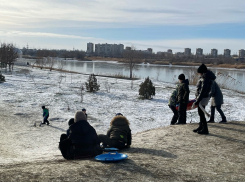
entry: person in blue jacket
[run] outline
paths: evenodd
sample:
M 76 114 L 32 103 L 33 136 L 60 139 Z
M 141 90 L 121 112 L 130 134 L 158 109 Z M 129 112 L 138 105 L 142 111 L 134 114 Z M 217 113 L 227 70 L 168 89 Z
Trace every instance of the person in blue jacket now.
M 48 120 L 49 116 L 49 112 L 48 108 L 45 108 L 45 106 L 42 106 L 43 112 L 43 123 L 41 124 L 46 124 L 46 122 L 48 126 L 50 124 Z

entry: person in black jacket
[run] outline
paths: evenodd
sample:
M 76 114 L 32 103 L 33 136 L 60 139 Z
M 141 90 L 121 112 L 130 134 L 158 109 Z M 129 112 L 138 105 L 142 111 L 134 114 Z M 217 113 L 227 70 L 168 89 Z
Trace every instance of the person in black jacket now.
M 185 75 L 184 74 L 180 74 L 178 78 L 180 83 L 179 85 L 177 97 L 177 103 L 179 104 L 178 111 L 178 122 L 175 124 L 186 124 L 186 115 L 187 105 L 189 101 L 189 92 L 190 94 L 189 87 L 189 83 L 188 79 L 185 79 Z
M 205 110 L 205 107 L 208 103 L 210 98 L 209 95 L 210 92 L 212 87 L 213 82 L 216 78 L 216 77 L 212 71 L 208 70 L 206 66 L 203 63 L 197 70 L 197 71 L 200 76 L 200 78 L 197 84 L 196 96 L 196 100 L 195 105 L 199 106 L 198 107 L 198 113 L 200 117 L 199 127 L 197 129 L 193 130 L 193 132 L 197 132 L 199 134 L 209 134 L 208 128 L 204 112 L 202 110 L 200 107 L 201 105 Z
M 131 131 L 129 126 L 129 122 L 126 117 L 125 117 L 120 113 L 118 113 L 111 121 L 110 126 L 111 126 L 107 133 L 107 135 L 98 135 L 100 141 L 103 145 L 105 147 L 113 147 L 121 149 L 130 147 L 132 138 L 131 135 Z
M 60 140 L 59 148 L 64 158 L 69 159 L 74 159 L 79 158 L 90 157 L 98 155 L 102 153 L 102 149 L 100 147 L 100 142 L 96 132 L 94 128 L 87 122 L 85 114 L 81 111 L 77 111 L 74 118 L 74 124 L 72 124 L 69 128 L 69 136 L 65 135 L 67 134 L 62 134 Z

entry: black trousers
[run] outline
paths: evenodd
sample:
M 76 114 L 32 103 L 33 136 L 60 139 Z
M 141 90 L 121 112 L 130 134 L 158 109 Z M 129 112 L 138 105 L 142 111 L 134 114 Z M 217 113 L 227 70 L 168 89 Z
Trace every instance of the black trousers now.
M 186 124 L 186 116 L 187 104 L 180 103 L 179 105 L 178 112 L 178 123 Z
M 106 135 L 99 134 L 101 135 L 98 135 L 100 142 L 103 143 L 104 148 L 105 147 L 113 147 L 117 148 L 122 149 L 126 147 L 124 142 L 118 140 L 112 139 Z
M 177 122 L 178 118 L 178 111 L 177 111 L 175 106 L 169 106 L 169 107 L 172 111 L 174 114 L 171 121 L 171 124 L 175 124 Z
M 67 138 L 69 137 L 65 134 L 62 134 L 60 138 L 59 148 L 63 157 L 66 159 L 73 159 L 73 156 L 70 155 L 69 151 L 72 145 L 72 143 L 70 139 Z
M 49 119 L 49 115 L 44 117 L 43 116 L 43 121 L 44 125 L 45 123 L 49 124 L 48 117 Z
M 200 117 L 199 128 L 201 130 L 208 130 L 208 128 L 205 115 L 204 113 L 198 105 L 198 113 Z M 205 106 L 202 107 L 205 109 Z
M 221 105 L 217 105 L 219 106 L 211 106 L 211 115 L 210 120 L 213 121 L 214 121 L 215 109 L 216 107 L 216 109 L 220 114 L 222 118 L 222 120 L 226 120 L 226 118 L 222 110 L 221 109 Z

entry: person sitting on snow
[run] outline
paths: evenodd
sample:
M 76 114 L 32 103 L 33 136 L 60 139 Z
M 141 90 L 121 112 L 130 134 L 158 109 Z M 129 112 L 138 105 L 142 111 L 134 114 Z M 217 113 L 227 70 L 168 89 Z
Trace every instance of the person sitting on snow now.
M 60 138 L 59 148 L 61 152 L 63 157 L 66 159 L 73 159 L 91 157 L 98 155 L 102 153 L 102 148 L 101 150 L 99 139 L 95 130 L 87 121 L 85 114 L 81 111 L 77 111 L 74 118 L 74 124 L 72 124 L 69 128 L 69 136 L 65 135 L 67 134 L 62 134 Z
M 71 118 L 68 122 L 69 128 L 73 123 L 74 125 L 74 118 Z M 70 129 L 68 129 L 67 132 L 67 136 L 71 135 L 70 134 Z
M 48 118 L 49 116 L 49 112 L 48 108 L 45 108 L 45 106 L 42 106 L 43 112 L 43 123 L 41 124 L 46 124 L 46 122 L 48 126 L 49 124 Z
M 173 125 L 177 122 L 178 118 L 178 111 L 176 109 L 177 99 L 178 89 L 179 85 L 176 85 L 176 87 L 173 91 L 170 97 L 168 105 L 171 110 L 172 110 L 174 114 L 173 116 L 170 124 Z
M 129 122 L 126 117 L 125 117 L 120 113 L 118 113 L 111 121 L 110 126 L 111 126 L 109 130 L 107 131 L 107 135 L 98 135 L 100 141 L 103 145 L 103 147 L 113 147 L 121 149 L 130 147 L 132 138 L 131 134 L 131 130 L 129 126 L 130 123 Z

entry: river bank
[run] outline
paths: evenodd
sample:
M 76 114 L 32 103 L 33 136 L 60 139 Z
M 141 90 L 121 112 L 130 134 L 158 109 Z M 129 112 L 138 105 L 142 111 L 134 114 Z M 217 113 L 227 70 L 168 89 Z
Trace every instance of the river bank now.
M 241 69 L 245 69 L 245 63 L 236 63 L 232 64 L 206 64 L 206 66 L 216 68 L 228 68 Z M 121 63 L 125 63 L 127 60 L 124 58 L 118 58 L 100 57 L 89 57 L 85 59 L 87 59 L 95 61 L 116 61 Z M 181 62 L 175 61 L 177 62 L 171 62 L 171 65 L 180 66 L 200 66 L 201 63 L 191 62 Z M 157 60 L 155 61 L 150 61 L 150 64 L 163 65 L 170 65 L 170 62 L 168 61 Z M 143 60 L 139 62 L 141 63 L 147 63 L 147 61 L 145 62 L 145 60 Z

